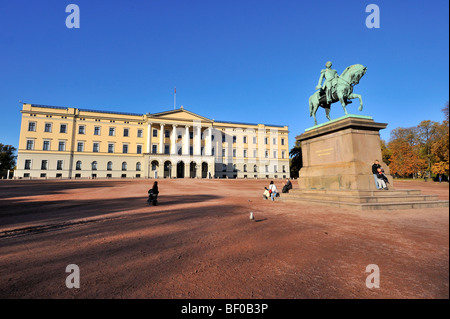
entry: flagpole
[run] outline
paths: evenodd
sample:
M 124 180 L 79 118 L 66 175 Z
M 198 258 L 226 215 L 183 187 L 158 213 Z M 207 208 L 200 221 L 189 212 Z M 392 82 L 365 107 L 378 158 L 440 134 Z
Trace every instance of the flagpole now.
M 174 89 L 174 111 L 176 108 L 176 86 Z

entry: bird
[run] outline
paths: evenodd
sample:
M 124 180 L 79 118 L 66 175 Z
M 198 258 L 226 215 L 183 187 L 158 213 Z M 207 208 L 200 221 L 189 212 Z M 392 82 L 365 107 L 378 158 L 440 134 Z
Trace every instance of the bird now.
M 249 218 L 250 220 L 254 220 L 254 217 L 253 212 L 250 212 L 250 217 Z

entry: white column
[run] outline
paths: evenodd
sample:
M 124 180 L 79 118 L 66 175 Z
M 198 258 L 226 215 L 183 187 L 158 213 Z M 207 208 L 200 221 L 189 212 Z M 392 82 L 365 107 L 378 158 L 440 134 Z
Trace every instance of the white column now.
M 182 154 L 185 155 L 189 155 L 189 149 L 190 142 L 189 128 L 191 127 L 186 125 L 185 128 L 185 133 L 183 139 L 183 149 Z
M 194 139 L 195 137 L 194 150 L 194 155 L 201 155 L 201 126 L 199 125 L 195 127 L 196 129 L 196 133 Z
M 164 136 L 165 138 L 164 124 L 160 124 L 160 130 L 159 147 L 159 153 L 162 154 L 164 153 Z
M 177 125 L 173 125 L 171 137 L 170 153 L 173 155 L 176 155 L 176 129 Z
M 205 155 L 207 156 L 211 156 L 212 140 L 212 127 L 210 127 L 207 129 L 207 133 L 205 142 Z
M 146 153 L 150 153 L 151 143 L 151 124 L 153 123 L 148 123 L 147 141 L 147 149 Z

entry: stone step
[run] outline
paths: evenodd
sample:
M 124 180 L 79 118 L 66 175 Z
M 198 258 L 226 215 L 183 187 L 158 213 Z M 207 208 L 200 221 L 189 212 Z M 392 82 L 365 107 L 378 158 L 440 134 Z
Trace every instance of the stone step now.
M 437 207 L 449 207 L 449 201 L 441 200 L 435 200 L 419 201 L 415 202 L 411 201 L 387 202 L 365 203 L 351 202 L 337 201 L 318 199 L 302 199 L 294 197 L 280 197 L 280 201 L 291 202 L 295 202 L 309 204 L 313 203 L 319 205 L 332 206 L 340 208 L 345 208 L 363 210 L 388 210 L 411 209 L 436 208 Z
M 310 194 L 337 195 L 342 195 L 355 196 L 353 195 L 362 196 L 372 196 L 384 194 L 395 195 L 399 196 L 406 195 L 421 195 L 421 190 L 399 190 L 395 189 L 385 190 L 326 190 L 316 189 L 318 190 L 310 189 L 306 190 L 300 189 L 291 189 L 288 194 L 294 194 L 298 193 L 305 194 L 312 193 Z
M 439 200 L 437 195 L 391 195 L 386 193 L 378 195 L 370 196 L 362 196 L 354 195 L 355 196 L 344 195 L 314 194 L 310 193 L 301 193 L 297 192 L 295 193 L 283 194 L 279 195 L 284 198 L 292 198 L 309 200 L 310 199 L 315 199 L 323 201 L 337 201 L 357 203 L 382 203 L 405 202 L 414 202 L 435 201 Z

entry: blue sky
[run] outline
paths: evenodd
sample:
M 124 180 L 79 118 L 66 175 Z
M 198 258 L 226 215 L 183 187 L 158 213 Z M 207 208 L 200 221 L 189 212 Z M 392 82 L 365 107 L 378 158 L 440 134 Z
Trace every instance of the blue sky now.
M 308 98 L 314 91 L 322 68 L 329 59 L 339 74 L 349 65 L 360 63 L 369 69 L 354 90 L 364 99 L 364 110 L 359 113 L 357 99 L 348 108 L 349 113 L 372 116 L 376 122 L 388 123 L 387 129 L 381 131 L 381 137 L 387 141 L 393 128 L 415 126 L 425 119 L 441 122 L 443 118 L 442 109 L 449 98 L 449 0 L 418 1 L 336 0 L 309 1 L 251 0 L 204 1 L 200 0 L 156 0 L 152 1 L 98 0 L 0 0 L 0 143 L 18 146 L 21 110 L 19 100 L 29 103 L 139 113 L 155 113 L 173 109 L 173 89 L 177 87 L 177 106 L 183 105 L 187 110 L 215 120 L 289 125 L 291 147 L 297 136 L 313 125 L 313 119 L 309 117 Z M 76 3 L 80 9 L 80 29 L 68 29 L 65 24 L 67 4 Z M 380 29 L 366 28 L 366 5 L 376 3 L 380 10 Z M 342 107 L 334 103 L 331 112 L 332 119 L 344 115 Z M 317 113 L 319 123 L 326 121 L 324 110 L 320 108 Z

